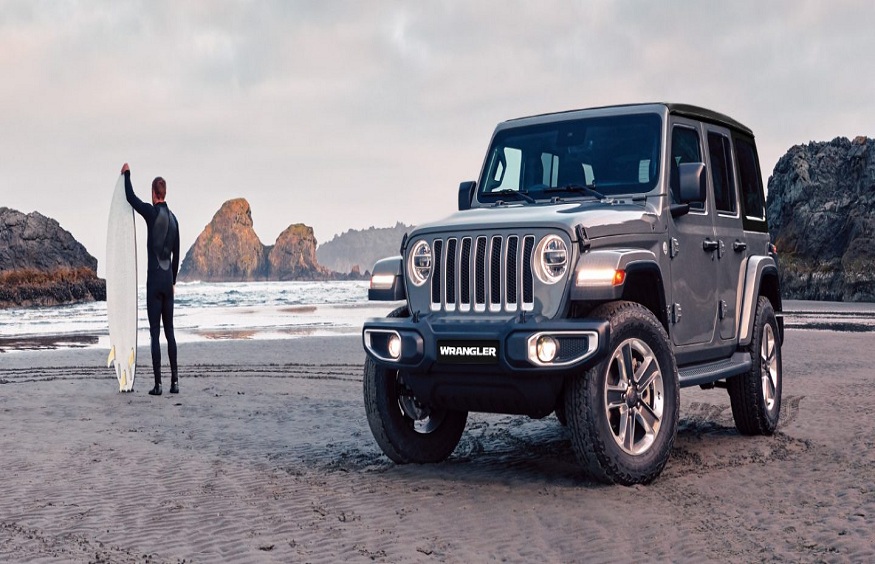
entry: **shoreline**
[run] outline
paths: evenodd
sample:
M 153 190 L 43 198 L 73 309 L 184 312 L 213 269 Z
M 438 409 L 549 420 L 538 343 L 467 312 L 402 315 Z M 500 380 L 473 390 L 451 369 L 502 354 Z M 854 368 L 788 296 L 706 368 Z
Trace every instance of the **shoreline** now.
M 338 305 L 327 304 L 313 305 L 265 306 L 259 308 L 277 322 L 277 326 L 264 325 L 249 327 L 243 322 L 237 326 L 200 328 L 176 327 L 177 341 L 180 345 L 195 342 L 228 341 L 257 341 L 290 340 L 313 337 L 346 336 L 360 335 L 360 318 L 385 314 L 398 305 L 394 302 L 366 302 L 360 304 Z M 875 303 L 822 302 L 787 300 L 783 303 L 786 329 L 862 333 L 875 332 Z M 0 357 L 27 351 L 44 351 L 74 349 L 108 349 L 108 331 L 101 332 L 24 334 L 13 336 L 0 336 Z M 333 310 L 351 312 L 348 325 L 328 327 L 323 325 L 318 316 Z M 141 326 L 138 332 L 139 349 L 149 342 L 148 328 Z M 239 319 L 251 314 L 258 308 L 247 306 L 229 314 Z M 167 345 L 162 334 L 161 339 L 162 347 Z M 184 316 L 186 312 L 182 310 L 176 314 Z M 299 325 L 288 325 L 293 320 Z M 140 319 L 142 326 L 146 320 Z

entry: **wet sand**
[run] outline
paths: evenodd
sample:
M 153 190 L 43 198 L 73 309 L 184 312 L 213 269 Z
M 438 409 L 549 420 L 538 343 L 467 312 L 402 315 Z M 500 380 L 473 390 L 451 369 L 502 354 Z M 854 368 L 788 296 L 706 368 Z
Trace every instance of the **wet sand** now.
M 181 345 L 181 395 L 147 396 L 151 375 L 141 372 L 133 394 L 118 394 L 114 376 L 104 365 L 106 352 L 89 348 L 0 354 L 0 473 L 4 485 L 0 503 L 0 561 L 79 562 L 352 562 L 601 561 L 874 561 L 875 557 L 875 390 L 869 353 L 875 341 L 872 334 L 789 329 L 784 349 L 784 401 L 779 432 L 773 437 L 742 437 L 735 431 L 725 390 L 683 389 L 679 435 L 666 470 L 652 485 L 629 488 L 594 484 L 577 469 L 566 430 L 552 416 L 535 422 L 525 417 L 472 414 L 459 447 L 445 464 L 396 466 L 382 456 L 367 427 L 361 397 L 361 341 L 356 337 L 305 338 L 281 341 L 216 341 Z M 148 351 L 140 348 L 141 369 L 148 366 Z

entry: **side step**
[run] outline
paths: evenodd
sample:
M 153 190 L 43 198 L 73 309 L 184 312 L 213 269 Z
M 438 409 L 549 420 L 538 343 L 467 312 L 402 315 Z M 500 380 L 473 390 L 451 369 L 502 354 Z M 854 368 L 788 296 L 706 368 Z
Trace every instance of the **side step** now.
M 751 361 L 749 353 L 737 352 L 730 358 L 717 361 L 679 367 L 679 380 L 680 388 L 707 384 L 741 374 L 751 370 Z

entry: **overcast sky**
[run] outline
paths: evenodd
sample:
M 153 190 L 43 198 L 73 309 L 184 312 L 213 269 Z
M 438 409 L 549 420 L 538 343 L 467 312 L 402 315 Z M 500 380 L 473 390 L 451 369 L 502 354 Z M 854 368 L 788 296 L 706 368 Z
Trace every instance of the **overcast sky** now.
M 734 117 L 755 131 L 766 180 L 779 157 L 794 144 L 875 133 L 875 5 L 867 1 L 510 1 L 379 2 L 375 1 L 127 1 L 0 0 L 0 205 L 54 217 L 99 259 L 102 274 L 109 200 L 122 163 L 129 162 L 137 195 L 148 201 L 151 178 L 162 174 L 168 181 L 168 202 L 180 220 L 183 254 L 226 199 L 243 196 L 251 203 L 256 232 L 269 245 L 288 224 L 302 222 L 312 226 L 321 243 L 346 229 L 431 221 L 455 210 L 458 182 L 477 178 L 492 130 L 500 120 L 545 112 L 627 102 L 674 101 L 702 105 Z

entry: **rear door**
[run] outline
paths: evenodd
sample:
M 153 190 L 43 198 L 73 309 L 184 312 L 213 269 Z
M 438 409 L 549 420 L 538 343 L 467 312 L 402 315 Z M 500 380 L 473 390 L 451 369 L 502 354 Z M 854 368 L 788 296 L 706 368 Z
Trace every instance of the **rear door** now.
M 713 200 L 715 236 L 717 244 L 713 251 L 717 272 L 716 282 L 718 292 L 716 305 L 720 341 L 734 341 L 737 331 L 738 296 L 742 293 L 739 285 L 743 280 L 743 270 L 746 265 L 746 255 L 747 243 L 743 232 L 737 185 L 737 173 L 734 166 L 733 148 L 729 130 L 714 126 L 706 126 L 709 178 Z
M 716 329 L 717 277 L 717 267 L 716 254 L 708 250 L 709 246 L 716 243 L 710 198 L 702 206 L 691 206 L 690 212 L 670 220 L 670 250 L 672 282 L 671 286 L 673 323 L 670 336 L 680 352 L 691 353 L 708 349 L 713 342 Z M 672 117 L 669 170 L 670 182 L 670 196 L 674 203 L 679 203 L 679 188 L 677 164 L 693 162 L 706 162 L 703 149 L 702 128 L 697 122 L 677 117 Z

